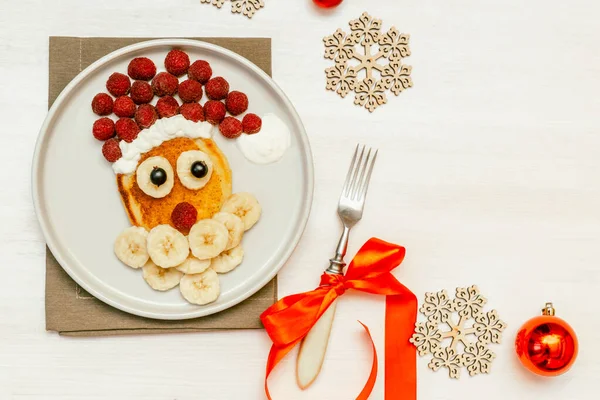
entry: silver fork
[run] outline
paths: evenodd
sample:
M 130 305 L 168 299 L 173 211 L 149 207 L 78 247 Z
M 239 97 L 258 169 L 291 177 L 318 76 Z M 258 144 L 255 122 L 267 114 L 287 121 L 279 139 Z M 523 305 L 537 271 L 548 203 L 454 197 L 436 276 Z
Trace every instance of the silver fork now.
M 343 225 L 343 232 L 338 244 L 334 258 L 330 259 L 330 265 L 325 272 L 331 274 L 343 274 L 343 270 L 346 264 L 343 259 L 346 253 L 350 230 L 362 217 L 366 196 L 371 175 L 378 151 L 358 145 L 355 151 L 338 204 L 338 215 Z
M 365 202 L 369 183 L 378 151 L 365 146 L 357 145 L 338 204 L 338 215 L 343 225 L 343 231 L 337 247 L 335 256 L 330 259 L 330 264 L 325 273 L 342 275 L 346 264 L 344 259 L 347 249 L 350 230 L 362 217 Z M 319 374 L 325 355 L 336 308 L 335 300 L 313 327 L 302 342 L 298 355 L 297 364 L 297 380 L 300 387 L 304 389 L 311 385 Z

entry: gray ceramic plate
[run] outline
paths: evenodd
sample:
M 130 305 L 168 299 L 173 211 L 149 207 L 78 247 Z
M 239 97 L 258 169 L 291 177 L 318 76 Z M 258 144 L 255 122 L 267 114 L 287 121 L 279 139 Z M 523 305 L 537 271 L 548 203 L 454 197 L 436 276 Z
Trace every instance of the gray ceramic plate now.
M 81 286 L 97 298 L 121 310 L 141 316 L 160 319 L 184 319 L 205 316 L 232 307 L 255 293 L 274 277 L 292 253 L 302 234 L 310 212 L 313 189 L 313 169 L 310 148 L 304 128 L 292 104 L 269 76 L 249 61 L 221 47 L 198 41 L 173 39 L 147 41 L 120 49 L 102 58 L 80 73 L 62 92 L 51 109 L 42 127 L 35 149 L 32 174 L 33 196 L 40 225 L 49 247 L 66 272 Z M 233 192 L 248 191 L 256 195 L 263 208 L 261 220 L 243 239 L 245 254 L 243 264 L 231 273 L 221 276 L 221 295 L 217 301 L 205 306 L 191 305 L 182 298 L 177 288 L 165 293 L 152 290 L 143 279 L 140 271 L 125 267 L 113 254 L 113 243 L 118 234 L 130 224 L 123 209 L 111 166 L 102 158 L 101 145 L 91 134 L 91 126 L 96 117 L 91 111 L 90 102 L 95 94 L 105 90 L 106 79 L 113 71 L 126 72 L 129 61 L 136 56 L 150 57 L 161 70 L 166 52 L 176 46 L 187 52 L 192 60 L 204 59 L 210 62 L 215 72 L 227 78 L 233 87 L 245 91 L 251 101 L 252 111 L 260 115 L 269 112 L 277 114 L 292 130 L 292 146 L 278 163 L 256 166 L 245 159 L 234 142 L 215 134 L 215 140 L 228 158 L 233 172 Z

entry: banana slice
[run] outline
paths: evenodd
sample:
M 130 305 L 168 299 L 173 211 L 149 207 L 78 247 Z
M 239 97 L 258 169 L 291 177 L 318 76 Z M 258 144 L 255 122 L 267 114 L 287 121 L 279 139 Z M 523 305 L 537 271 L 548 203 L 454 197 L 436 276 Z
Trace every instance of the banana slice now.
M 193 256 L 189 256 L 182 264 L 176 267 L 178 271 L 188 274 L 193 274 L 202 273 L 210 267 L 211 263 L 211 259 L 205 260 L 199 260 Z
M 210 180 L 213 170 L 213 166 L 212 161 L 209 155 L 199 150 L 190 150 L 180 154 L 177 161 L 177 174 L 181 183 L 187 188 L 193 190 L 198 190 L 205 186 Z
M 146 242 L 147 240 L 148 233 L 144 228 L 133 226 L 126 229 L 120 234 L 118 236 L 114 244 L 114 251 L 118 259 L 130 267 L 135 269 L 143 267 L 149 259 Z
M 213 302 L 220 296 L 220 287 L 219 278 L 216 272 L 209 268 L 201 274 L 194 274 L 184 275 L 180 282 L 180 289 L 181 293 L 186 300 L 192 304 L 203 305 Z
M 174 185 L 174 174 L 172 166 L 166 158 L 158 156 L 154 156 L 147 159 L 138 166 L 136 174 L 136 180 L 139 187 L 146 194 L 154 198 L 162 198 L 168 195 L 171 191 Z
M 241 192 L 232 195 L 224 204 L 221 209 L 221 211 L 231 213 L 237 215 L 244 223 L 244 229 L 247 231 L 259 220 L 262 209 L 256 198 L 250 193 Z
M 236 215 L 224 212 L 219 212 L 212 217 L 213 219 L 218 221 L 224 224 L 228 231 L 228 237 L 229 239 L 225 250 L 228 250 L 238 246 L 242 239 L 245 227 L 243 221 Z
M 218 221 L 210 219 L 206 219 L 197 222 L 190 230 L 188 237 L 190 249 L 195 257 L 201 260 L 211 259 L 217 256 L 226 249 L 229 238 L 228 231 L 224 224 Z
M 189 247 L 187 238 L 180 232 L 168 225 L 158 225 L 149 232 L 147 239 L 147 247 L 150 258 L 158 267 L 165 268 L 170 268 L 175 267 L 183 263 L 189 255 Z
M 159 291 L 166 291 L 171 289 L 178 285 L 184 274 L 175 268 L 164 269 L 156 266 L 150 259 L 142 269 L 144 279 L 152 289 Z
M 211 269 L 218 273 L 226 273 L 231 271 L 241 264 L 244 254 L 242 246 L 240 245 L 222 253 L 211 261 Z

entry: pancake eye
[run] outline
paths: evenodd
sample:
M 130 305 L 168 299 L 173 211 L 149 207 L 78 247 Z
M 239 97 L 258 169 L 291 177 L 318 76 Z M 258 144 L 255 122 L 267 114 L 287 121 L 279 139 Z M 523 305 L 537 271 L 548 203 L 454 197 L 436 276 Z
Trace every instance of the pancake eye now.
M 193 190 L 198 190 L 204 187 L 209 181 L 212 175 L 213 167 L 212 161 L 209 155 L 199 150 L 192 150 L 181 153 L 177 161 L 177 174 L 182 184 L 187 188 Z
M 174 185 L 174 172 L 172 167 L 168 160 L 163 157 L 155 156 L 144 160 L 138 167 L 136 173 L 136 178 L 138 186 L 144 193 L 154 198 L 162 198 L 168 195 L 171 191 Z

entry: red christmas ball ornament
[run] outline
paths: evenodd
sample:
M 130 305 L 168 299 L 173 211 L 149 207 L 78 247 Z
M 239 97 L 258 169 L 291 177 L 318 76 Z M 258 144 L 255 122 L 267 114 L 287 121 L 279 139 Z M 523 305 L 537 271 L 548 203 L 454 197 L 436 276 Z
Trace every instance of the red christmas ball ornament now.
M 542 311 L 543 315 L 530 319 L 519 330 L 515 342 L 517 354 L 522 364 L 533 373 L 543 376 L 558 376 L 568 371 L 575 361 L 578 353 L 578 339 L 572 327 L 563 320 L 555 316 L 555 312 L 552 303 L 547 303 Z
M 343 2 L 343 0 L 313 0 L 316 5 L 322 8 L 332 8 L 337 6 Z

